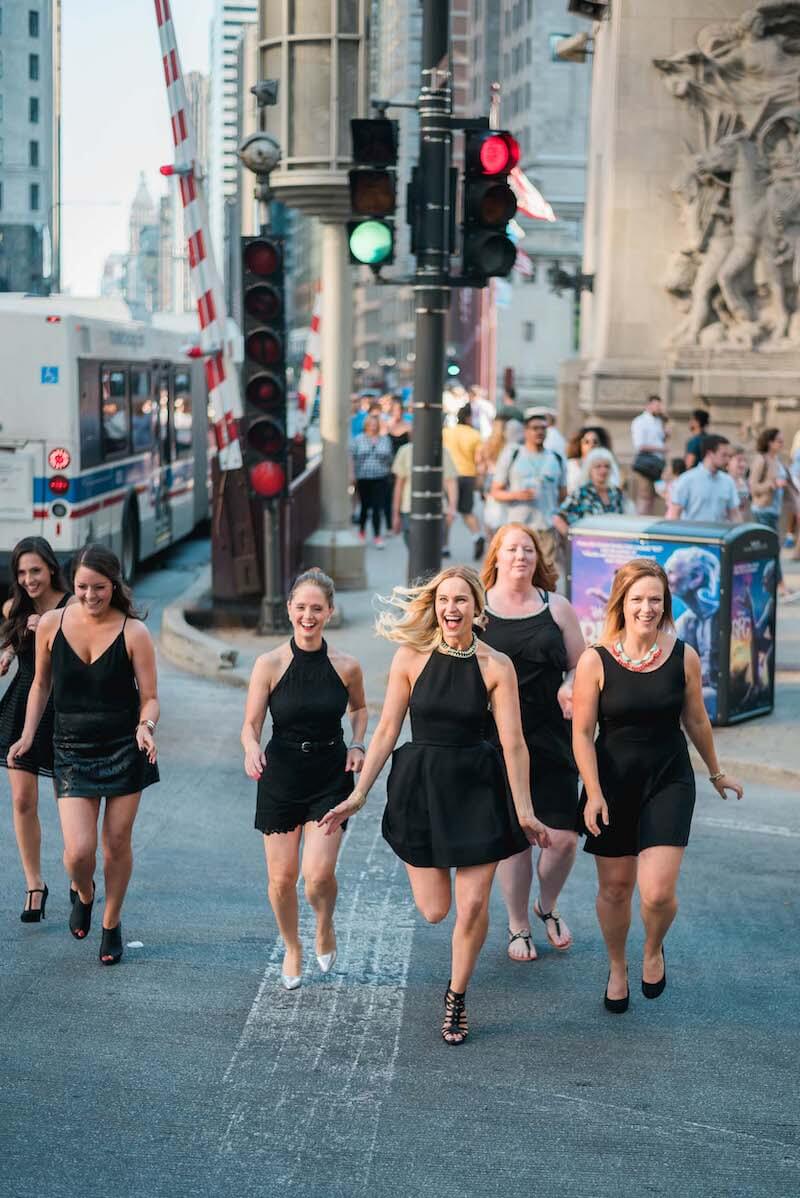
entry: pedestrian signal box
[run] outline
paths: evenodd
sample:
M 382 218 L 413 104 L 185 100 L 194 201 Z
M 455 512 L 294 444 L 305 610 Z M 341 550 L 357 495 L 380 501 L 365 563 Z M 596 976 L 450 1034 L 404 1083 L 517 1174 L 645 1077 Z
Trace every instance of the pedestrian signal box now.
M 377 273 L 382 266 L 391 264 L 394 259 L 394 217 L 397 205 L 396 188 L 396 176 L 398 137 L 398 123 L 383 117 L 351 120 L 351 126 L 354 168 L 349 171 L 350 203 L 352 218 L 348 223 L 348 237 L 351 263 L 370 266 Z
M 516 139 L 507 131 L 483 129 L 467 132 L 465 144 L 465 163 L 463 187 L 463 276 L 473 280 L 475 286 L 484 286 L 488 278 L 507 276 L 513 268 L 516 257 L 516 246 L 505 230 L 516 212 L 517 202 L 507 178 L 519 162 L 520 152 Z
M 244 237 L 241 243 L 243 291 L 242 309 L 243 313 L 244 357 L 242 375 L 246 426 L 244 441 L 251 485 L 256 494 L 267 499 L 277 498 L 286 491 L 287 422 L 285 342 L 286 338 L 284 270 L 284 241 L 280 238 L 270 236 Z

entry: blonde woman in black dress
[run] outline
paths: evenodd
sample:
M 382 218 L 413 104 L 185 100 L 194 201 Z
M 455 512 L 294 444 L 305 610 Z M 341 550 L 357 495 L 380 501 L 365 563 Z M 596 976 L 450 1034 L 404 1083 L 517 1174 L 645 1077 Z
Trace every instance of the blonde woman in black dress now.
M 356 659 L 328 646 L 322 634 L 334 611 L 334 585 L 328 576 L 316 568 L 299 575 L 288 596 L 288 612 L 294 634 L 290 640 L 258 658 L 252 673 L 241 737 L 246 775 L 259 782 L 255 826 L 263 835 L 267 866 L 269 898 L 285 948 L 281 983 L 286 990 L 298 990 L 302 976 L 302 947 L 299 935 L 297 885 L 301 864 L 306 896 L 316 915 L 316 957 L 321 972 L 328 973 L 334 965 L 337 949 L 333 918 L 337 894 L 336 867 L 342 832 L 331 839 L 320 828 L 321 817 L 353 790 L 354 776 L 363 766 L 368 715 L 361 668 Z M 272 736 L 265 750 L 261 748 L 261 734 L 268 709 L 272 719 Z M 349 746 L 344 743 L 341 718 L 349 711 L 352 735 Z
M 103 965 L 116 965 L 122 957 L 121 910 L 133 867 L 131 838 L 142 790 L 159 779 L 154 734 L 159 715 L 155 653 L 151 635 L 135 611 L 116 556 L 103 545 L 87 545 L 75 557 L 73 580 L 76 602 L 64 609 L 43 614 L 36 635 L 36 674 L 30 691 L 24 730 L 7 755 L 9 767 L 29 752 L 52 688 L 55 713 L 54 774 L 64 845 L 64 865 L 76 887 L 69 923 L 71 934 L 81 941 L 89 935 L 94 898 L 100 800 L 105 799 L 102 833 L 105 897 L 99 958 Z
M 390 601 L 396 612 L 384 612 L 378 620 L 377 632 L 400 645 L 394 657 L 381 718 L 370 743 L 358 789 L 321 819 L 329 835 L 364 805 L 368 793 L 395 746 L 407 711 L 411 716 L 412 740 L 395 750 L 387 786 L 388 799 L 383 819 L 383 835 L 405 864 L 416 906 L 426 920 L 438 924 L 448 913 L 455 892 L 456 916 L 442 1036 L 448 1045 L 462 1045 L 468 1034 L 465 993 L 488 929 L 489 897 L 497 863 L 530 843 L 549 844 L 548 831 L 535 816 L 530 797 L 528 756 L 522 731 L 516 675 L 509 659 L 475 638 L 474 625 L 482 617 L 485 601 L 483 586 L 474 570 L 456 565 L 416 588 L 395 588 Z M 491 706 L 504 754 L 511 793 L 506 785 L 500 754 L 485 738 L 487 706 Z
M 41 537 L 27 537 L 13 548 L 10 565 L 11 595 L 3 606 L 4 623 L 0 635 L 0 675 L 5 675 L 16 658 L 18 669 L 0 704 L 0 764 L 5 765 L 9 748 L 18 740 L 24 727 L 27 702 L 35 671 L 35 632 L 44 613 L 67 605 L 70 595 L 59 564 L 49 543 Z M 22 923 L 37 923 L 45 918 L 49 890 L 41 875 L 41 829 L 38 812 L 38 777 L 53 777 L 53 705 L 50 699 L 29 752 L 16 760 L 15 767 L 9 771 L 14 827 L 27 887 L 25 906 L 20 916 Z
M 601 643 L 585 651 L 578 664 L 573 695 L 573 744 L 575 759 L 584 782 L 582 816 L 588 835 L 584 849 L 595 856 L 598 876 L 597 913 L 609 956 L 609 976 L 603 1003 L 611 1013 L 624 1013 L 629 1003 L 626 954 L 633 890 L 638 883 L 645 938 L 641 985 L 645 998 L 656 999 L 667 985 L 663 942 L 677 912 L 676 888 L 685 848 L 688 842 L 695 799 L 695 780 L 681 723 L 707 767 L 711 783 L 724 800 L 729 790 L 740 800 L 744 790 L 739 782 L 720 768 L 702 692 L 700 660 L 696 651 L 675 636 L 667 574 L 653 559 L 635 559 L 616 571 Z

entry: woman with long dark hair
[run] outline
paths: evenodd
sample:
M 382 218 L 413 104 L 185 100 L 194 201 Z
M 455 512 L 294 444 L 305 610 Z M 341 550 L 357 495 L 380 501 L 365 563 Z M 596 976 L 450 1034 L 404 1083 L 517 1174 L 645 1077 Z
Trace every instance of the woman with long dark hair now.
M 479 635 L 490 646 L 509 657 L 516 671 L 524 736 L 530 760 L 530 787 L 537 815 L 548 829 L 550 844 L 540 850 L 537 866 L 538 896 L 532 908 L 553 948 L 564 952 L 572 943 L 572 933 L 555 905 L 574 863 L 577 844 L 578 777 L 571 748 L 572 691 L 575 668 L 585 645 L 576 611 L 566 598 L 556 593 L 557 572 L 544 556 L 536 532 L 524 525 L 512 523 L 500 527 L 490 544 L 481 578 L 486 588 L 486 627 Z M 535 961 L 537 954 L 532 938 L 529 910 L 533 871 L 533 851 L 530 845 L 501 862 L 497 872 L 508 915 L 508 957 L 517 962 Z
M 49 543 L 42 537 L 28 537 L 17 543 L 12 552 L 10 566 L 10 597 L 3 605 L 4 622 L 0 631 L 0 675 L 6 674 L 16 656 L 18 670 L 0 703 L 0 764 L 5 766 L 9 749 L 20 737 L 25 721 L 26 706 L 35 671 L 35 633 L 43 614 L 66 605 L 71 597 L 60 566 Z M 15 834 L 27 886 L 26 901 L 20 917 L 22 922 L 35 923 L 44 918 L 49 891 L 41 875 L 41 828 L 38 813 L 38 776 L 53 777 L 53 704 L 48 698 L 37 733 L 28 752 L 18 759 L 9 774 Z
M 334 611 L 334 582 L 320 569 L 310 569 L 299 575 L 289 593 L 287 605 L 293 638 L 258 658 L 252 672 L 241 739 L 245 754 L 245 773 L 259 783 L 255 827 L 263 834 L 268 876 L 268 895 L 285 948 L 280 984 L 287 990 L 298 990 L 302 977 L 302 951 L 298 922 L 297 880 L 302 867 L 306 896 L 316 915 L 316 959 L 322 973 L 330 973 L 338 953 L 333 920 L 337 891 L 335 871 L 342 834 L 327 838 L 320 828 L 321 817 L 353 791 L 354 775 L 362 768 L 368 719 L 361 666 L 356 659 L 328 646 L 322 634 Z M 268 709 L 272 719 L 272 737 L 264 750 L 261 746 L 261 734 Z M 349 713 L 352 737 L 346 746 L 341 726 L 345 711 Z
M 381 717 L 370 744 L 358 786 L 348 798 L 325 814 L 320 821 L 332 836 L 344 820 L 359 811 L 397 741 L 407 711 L 411 716 L 412 740 L 395 751 L 387 786 L 388 799 L 383 819 L 383 835 L 406 867 L 415 904 L 427 922 L 438 923 L 446 917 L 455 893 L 456 917 L 452 940 L 450 979 L 445 993 L 442 1037 L 448 1045 L 461 1045 L 468 1036 L 465 993 L 487 933 L 489 897 L 498 862 L 534 842 L 546 847 L 550 836 L 531 806 L 527 752 L 521 728 L 516 678 L 509 659 L 475 638 L 474 625 L 483 618 L 484 588 L 475 571 L 456 565 L 415 588 L 395 587 L 390 602 L 395 611 L 382 612 L 376 631 L 400 646 L 394 656 Z M 485 738 L 486 714 L 490 704 L 506 762 L 507 785 L 498 751 Z
M 633 890 L 638 883 L 645 936 L 641 986 L 645 998 L 656 999 L 667 986 L 663 942 L 677 912 L 676 889 L 684 851 L 688 842 L 695 800 L 695 779 L 681 722 L 708 770 L 710 783 L 724 800 L 727 790 L 742 798 L 743 786 L 719 766 L 702 691 L 700 658 L 694 649 L 675 636 L 668 578 L 661 566 L 651 559 L 633 559 L 617 571 L 612 587 L 601 643 L 583 652 L 577 667 L 573 696 L 573 750 L 585 786 L 580 808 L 588 835 L 584 850 L 595 855 L 598 876 L 597 913 L 609 955 L 609 975 L 604 998 L 606 1010 L 623 1014 L 629 1003 L 626 951 Z
M 117 964 L 123 953 L 120 913 L 132 870 L 131 834 L 142 790 L 158 780 L 154 734 L 159 713 L 154 643 L 135 609 L 117 557 L 103 545 L 87 545 L 75 555 L 72 584 L 77 602 L 62 611 L 44 614 L 37 632 L 35 677 L 30 692 L 24 729 L 7 754 L 10 767 L 30 751 L 52 686 L 55 714 L 54 775 L 65 848 L 64 864 L 76 887 L 69 923 L 73 937 L 84 940 L 90 929 L 95 887 L 94 878 L 101 797 L 106 799 L 102 833 L 105 886 L 105 901 L 100 956 L 102 965 Z

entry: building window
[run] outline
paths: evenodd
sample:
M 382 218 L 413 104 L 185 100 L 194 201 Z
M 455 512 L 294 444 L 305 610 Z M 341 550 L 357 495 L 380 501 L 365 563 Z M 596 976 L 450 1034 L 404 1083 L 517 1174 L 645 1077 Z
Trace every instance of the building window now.
M 0 51 L 0 77 L 4 76 L 3 75 L 3 54 L 1 49 Z
M 533 13 L 533 0 L 527 0 L 526 5 L 526 14 L 529 21 L 532 19 Z
M 38 54 L 29 54 L 29 79 L 32 81 L 38 81 L 39 77 L 39 58 Z
M 2 165 L 4 161 L 4 142 L 2 138 L 0 138 L 0 165 Z
M 29 122 L 35 124 L 39 124 L 39 99 L 36 97 L 29 97 Z
M 530 343 L 534 341 L 535 333 L 535 324 L 531 321 L 525 321 L 523 324 L 523 342 Z
M 35 140 L 31 140 L 29 143 L 29 165 L 32 167 L 39 167 L 39 143 Z
M 0 210 L 2 210 L 3 206 L 3 185 L 1 181 L 0 183 Z
M 39 37 L 39 13 L 35 10 L 29 10 L 28 17 L 29 37 Z
M 525 52 L 526 64 L 529 65 L 532 63 L 532 42 L 530 38 L 527 38 L 525 44 Z
M 38 211 L 40 204 L 40 188 L 38 183 L 31 183 L 29 189 L 30 209 L 33 211 Z
M 4 95 L 0 94 L 0 123 L 3 120 L 4 108 L 3 96 Z
M 0 9 L 0 34 L 2 34 L 3 30 L 3 11 L 1 7 Z
M 560 59 L 556 51 L 558 43 L 572 35 L 566 33 L 556 33 L 549 36 L 550 59 L 555 62 L 563 62 L 566 60 Z

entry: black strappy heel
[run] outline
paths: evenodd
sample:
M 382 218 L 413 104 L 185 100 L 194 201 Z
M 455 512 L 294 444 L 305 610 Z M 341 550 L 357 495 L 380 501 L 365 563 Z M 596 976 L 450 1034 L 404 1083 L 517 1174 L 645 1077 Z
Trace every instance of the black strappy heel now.
M 468 1036 L 468 1029 L 465 1005 L 465 992 L 459 993 L 452 990 L 448 984 L 445 996 L 445 1017 L 441 1034 L 446 1044 L 453 1046 L 463 1044 Z
M 28 923 L 36 923 L 46 918 L 45 913 L 46 904 L 49 893 L 46 883 L 43 888 L 36 888 L 26 891 L 26 901 L 24 909 L 20 916 L 21 922 Z M 42 895 L 41 904 L 39 908 L 32 908 L 32 896 L 37 893 Z
M 84 904 L 77 892 L 71 910 L 69 920 L 69 927 L 72 935 L 77 939 L 82 940 L 86 938 L 91 926 L 91 918 L 96 888 L 93 880 L 93 898 L 89 904 Z
M 101 964 L 105 966 L 116 965 L 120 961 L 123 954 L 123 946 L 121 934 L 121 923 L 112 929 L 103 928 L 99 956 Z

